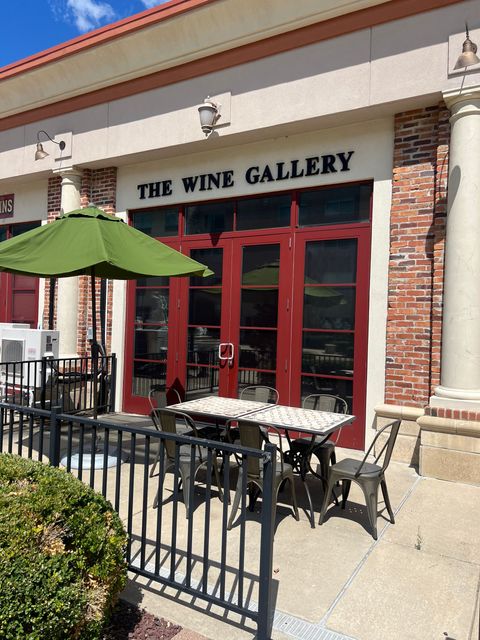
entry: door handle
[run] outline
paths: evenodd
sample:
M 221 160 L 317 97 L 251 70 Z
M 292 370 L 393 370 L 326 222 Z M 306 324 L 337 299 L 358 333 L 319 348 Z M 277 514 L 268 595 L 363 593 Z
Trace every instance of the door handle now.
M 229 342 L 220 343 L 218 349 L 218 356 L 220 361 L 228 361 L 229 366 L 232 366 L 233 364 L 235 349 L 233 343 Z M 224 346 L 229 349 L 225 352 L 229 355 L 222 355 Z
M 229 355 L 225 356 L 222 355 L 223 351 L 223 347 L 229 347 L 231 343 L 226 342 L 224 343 L 219 343 L 218 352 L 218 357 L 220 361 L 227 361 L 231 360 Z M 229 348 L 228 353 L 230 353 L 230 349 Z

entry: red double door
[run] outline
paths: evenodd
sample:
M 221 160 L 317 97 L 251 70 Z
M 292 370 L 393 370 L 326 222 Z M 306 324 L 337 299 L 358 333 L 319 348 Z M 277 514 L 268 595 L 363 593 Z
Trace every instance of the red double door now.
M 129 411 L 148 412 L 147 394 L 151 382 L 175 387 L 186 400 L 213 394 L 237 397 L 242 388 L 249 385 L 266 385 L 279 390 L 280 403 L 300 406 L 304 398 L 311 393 L 329 393 L 346 398 L 351 413 L 357 416 L 355 427 L 343 430 L 342 445 L 363 448 L 364 437 L 369 261 L 369 227 L 360 225 L 349 230 L 295 230 L 255 232 L 250 235 L 182 240 L 182 252 L 207 265 L 215 272 L 209 278 L 147 279 L 130 285 L 127 319 L 127 356 L 123 407 Z M 170 245 L 180 248 L 176 240 Z

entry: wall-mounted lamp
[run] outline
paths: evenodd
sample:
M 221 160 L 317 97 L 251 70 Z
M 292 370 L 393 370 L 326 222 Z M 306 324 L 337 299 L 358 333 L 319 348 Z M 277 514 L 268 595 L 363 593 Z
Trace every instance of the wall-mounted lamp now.
M 43 133 L 51 141 L 55 144 L 58 145 L 61 151 L 65 150 L 66 145 L 65 141 L 61 140 L 60 142 L 56 142 L 55 140 L 51 138 L 47 132 L 41 129 L 37 134 L 37 146 L 35 154 L 35 160 L 39 160 L 43 159 L 49 155 L 49 153 L 45 151 L 41 142 L 40 141 L 40 134 Z
M 202 130 L 205 134 L 208 137 L 212 132 L 216 123 L 221 116 L 220 111 L 220 105 L 212 101 L 208 95 L 202 104 L 198 106 L 198 110 L 200 118 L 200 122 Z
M 469 35 L 468 24 L 465 25 L 466 31 L 466 38 L 462 46 L 462 52 L 457 61 L 454 67 L 455 70 L 476 64 L 480 63 L 480 58 L 476 55 L 477 49 L 477 45 L 469 39 Z

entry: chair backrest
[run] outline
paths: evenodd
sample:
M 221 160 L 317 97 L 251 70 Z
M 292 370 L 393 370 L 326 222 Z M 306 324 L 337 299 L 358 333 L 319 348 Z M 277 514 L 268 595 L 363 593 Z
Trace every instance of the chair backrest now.
M 390 432 L 382 448 L 375 458 L 375 463 L 379 464 L 380 459 L 384 454 L 383 461 L 379 466 L 381 466 L 382 472 L 385 472 L 390 462 L 393 450 L 399 430 L 401 421 L 398 419 L 387 424 L 378 431 L 373 441 L 367 451 L 358 470 L 356 475 L 360 474 L 363 466 L 372 450 L 380 437 L 386 430 L 390 428 Z
M 155 408 L 152 412 L 152 418 L 159 431 L 172 434 L 177 434 L 177 419 L 183 419 L 188 427 L 192 429 L 196 435 L 195 425 L 192 419 L 187 415 L 180 412 L 173 411 L 166 408 Z M 167 457 L 171 460 L 174 460 L 176 445 L 174 441 L 166 439 L 164 442 Z
M 260 385 L 251 385 L 253 386 L 248 386 L 242 389 L 240 393 L 240 399 L 247 400 L 254 400 L 254 401 L 274 404 L 278 403 L 279 394 L 277 390 L 271 387 Z
M 348 404 L 344 399 L 338 396 L 327 394 L 310 394 L 304 398 L 302 405 L 304 409 L 309 409 L 332 412 L 336 413 L 347 414 L 348 410 Z
M 166 387 L 162 385 L 151 385 L 149 393 L 148 398 L 150 406 L 152 411 L 158 408 L 164 408 L 168 406 L 168 395 L 173 396 L 173 403 L 180 403 L 181 399 L 180 395 L 176 389 L 172 387 Z
M 263 449 L 263 445 L 266 439 L 262 432 L 259 424 L 255 423 L 238 420 L 236 423 L 239 431 L 240 439 L 240 444 L 243 446 L 255 449 Z M 261 469 L 260 466 L 260 460 L 252 456 L 247 456 L 247 476 L 254 478 L 259 478 Z

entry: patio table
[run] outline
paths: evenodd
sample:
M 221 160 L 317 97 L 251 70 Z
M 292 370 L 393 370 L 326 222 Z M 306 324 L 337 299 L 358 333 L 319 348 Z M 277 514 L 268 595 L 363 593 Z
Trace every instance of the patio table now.
M 298 459 L 292 459 L 289 451 L 285 452 L 284 457 L 287 462 L 292 465 L 293 469 L 300 477 L 304 484 L 306 494 L 309 502 L 311 517 L 311 527 L 315 528 L 315 523 L 313 505 L 306 478 L 309 458 L 314 446 L 322 443 L 334 432 L 351 423 L 355 420 L 355 416 L 351 415 L 280 405 L 269 405 L 269 406 L 242 417 L 242 421 L 259 423 L 276 427 L 285 431 L 288 442 L 291 447 L 290 432 L 300 432 L 311 436 L 310 446 L 305 452 L 299 453 Z M 325 491 L 328 484 L 328 479 L 311 470 L 313 475 L 321 480 Z M 316 439 L 320 435 L 320 440 Z
M 319 443 L 315 438 L 322 435 L 321 443 L 337 430 L 355 421 L 355 416 L 295 407 L 231 398 L 226 398 L 215 396 L 201 398 L 172 405 L 167 408 L 189 414 L 224 420 L 235 419 L 265 425 L 271 425 L 284 431 L 290 444 L 290 432 L 300 432 L 311 436 L 311 447 L 296 461 L 288 459 L 288 451 L 285 453 L 287 460 L 302 479 L 310 506 L 312 529 L 315 525 L 312 500 L 306 480 L 307 462 L 314 445 Z M 314 472 L 315 476 L 321 479 L 325 490 L 327 479 Z

